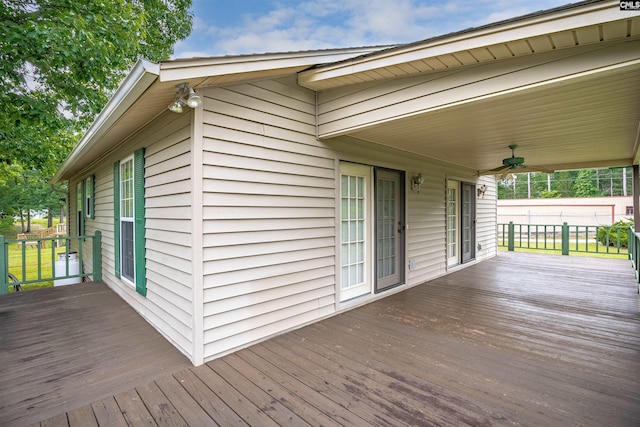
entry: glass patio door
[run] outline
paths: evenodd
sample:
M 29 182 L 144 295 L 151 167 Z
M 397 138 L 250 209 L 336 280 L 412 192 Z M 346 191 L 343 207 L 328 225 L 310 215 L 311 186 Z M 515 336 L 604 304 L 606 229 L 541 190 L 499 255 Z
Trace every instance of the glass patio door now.
M 400 171 L 377 168 L 375 172 L 375 203 L 376 225 L 375 229 L 376 241 L 375 249 L 376 255 L 376 276 L 375 291 L 380 292 L 400 284 L 404 283 L 404 251 L 405 243 L 404 206 L 404 174 Z
M 371 292 L 371 275 L 369 266 L 371 249 L 370 235 L 371 209 L 371 198 L 369 193 L 371 189 L 371 168 L 367 166 L 347 163 L 342 163 L 340 169 L 340 215 L 341 219 L 340 228 L 340 288 L 339 297 L 340 301 L 345 301 Z

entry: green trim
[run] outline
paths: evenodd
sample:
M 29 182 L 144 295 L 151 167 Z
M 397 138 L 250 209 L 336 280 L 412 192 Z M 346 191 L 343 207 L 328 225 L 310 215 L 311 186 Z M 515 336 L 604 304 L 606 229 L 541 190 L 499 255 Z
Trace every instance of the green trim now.
M 114 163 L 113 180 L 114 206 L 114 258 L 115 274 L 117 278 L 121 278 L 120 240 L 120 169 L 120 162 L 118 161 Z
M 144 148 L 134 151 L 134 242 L 135 264 L 135 273 L 136 291 L 141 295 L 146 296 L 146 270 L 145 247 L 145 216 L 144 161 Z

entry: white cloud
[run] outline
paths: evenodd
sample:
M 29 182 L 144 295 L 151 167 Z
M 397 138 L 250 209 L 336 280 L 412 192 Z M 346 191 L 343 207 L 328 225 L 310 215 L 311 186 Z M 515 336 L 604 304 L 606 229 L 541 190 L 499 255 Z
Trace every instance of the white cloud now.
M 229 26 L 207 25 L 204 17 L 195 16 L 192 37 L 176 45 L 177 56 L 186 57 L 196 54 L 200 56 L 295 51 L 324 48 L 406 43 L 479 26 L 543 9 L 555 7 L 563 3 L 559 0 L 542 0 L 532 5 L 531 1 L 517 0 L 477 0 L 473 2 L 447 1 L 392 0 L 303 0 L 298 2 L 274 3 L 272 8 L 262 15 L 255 15 L 249 11 L 242 16 L 241 25 Z

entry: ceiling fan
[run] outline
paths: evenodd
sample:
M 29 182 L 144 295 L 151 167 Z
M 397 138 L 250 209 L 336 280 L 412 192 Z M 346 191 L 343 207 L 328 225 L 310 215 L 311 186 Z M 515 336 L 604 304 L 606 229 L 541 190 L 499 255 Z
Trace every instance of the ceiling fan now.
M 502 173 L 501 179 L 504 179 L 509 173 L 517 173 L 517 169 L 525 169 L 528 171 L 534 170 L 549 173 L 553 173 L 553 171 L 541 167 L 533 166 L 528 166 L 524 164 L 525 160 L 523 157 L 515 157 L 515 150 L 519 145 L 513 144 L 508 147 L 512 152 L 512 156 L 502 160 L 503 165 L 489 170 L 479 172 L 479 175 L 497 175 Z

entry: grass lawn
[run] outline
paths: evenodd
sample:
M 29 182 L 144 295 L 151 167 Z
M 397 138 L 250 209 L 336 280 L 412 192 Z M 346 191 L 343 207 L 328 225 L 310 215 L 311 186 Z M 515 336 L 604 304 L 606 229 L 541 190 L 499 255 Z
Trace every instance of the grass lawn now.
M 9 265 L 9 272 L 16 276 L 19 281 L 28 280 L 35 280 L 39 277 L 45 279 L 53 277 L 53 267 L 58 259 L 58 254 L 66 252 L 65 246 L 58 248 L 52 248 L 51 242 L 47 242 L 47 247 L 39 250 L 34 247 L 27 247 L 23 249 L 22 246 L 14 243 L 9 245 L 8 251 Z M 53 286 L 53 280 L 23 285 L 21 289 L 26 290 L 44 288 Z M 23 265 L 26 265 L 25 273 L 25 277 L 23 277 Z M 40 268 L 40 276 L 37 275 Z M 10 287 L 10 293 L 14 288 Z
M 569 245 L 569 255 L 572 256 L 595 257 L 602 258 L 628 259 L 628 248 L 620 248 L 621 253 L 617 253 L 617 248 L 613 247 L 609 247 L 609 253 L 606 252 L 607 250 L 606 246 L 594 243 L 589 243 L 588 246 L 583 243 L 579 244 L 576 251 L 576 246 L 575 243 Z M 541 253 L 562 255 L 561 245 L 557 245 L 557 250 L 551 250 L 514 247 L 516 252 L 522 252 Z M 499 246 L 499 250 L 507 251 L 507 246 Z
M 9 243 L 8 249 L 9 272 L 16 276 L 20 281 L 27 280 L 34 280 L 38 279 L 38 271 L 40 268 L 40 278 L 46 279 L 53 277 L 53 267 L 58 259 L 58 254 L 66 251 L 65 247 L 56 248 L 52 248 L 52 241 L 47 241 L 47 247 L 39 250 L 35 247 L 31 246 L 23 248 L 16 243 Z M 15 240 L 17 236 L 21 231 L 20 224 L 14 224 L 9 230 L 5 230 L 4 235 L 6 240 Z M 53 287 L 53 280 L 36 283 L 21 286 L 23 290 L 27 290 L 50 287 Z M 32 228 L 32 232 L 36 232 L 47 227 L 47 218 L 42 219 L 32 219 L 31 224 Z M 22 266 L 26 265 L 25 277 L 23 279 Z M 9 287 L 9 292 L 13 292 L 13 287 Z M 54 220 L 54 226 L 60 221 Z

